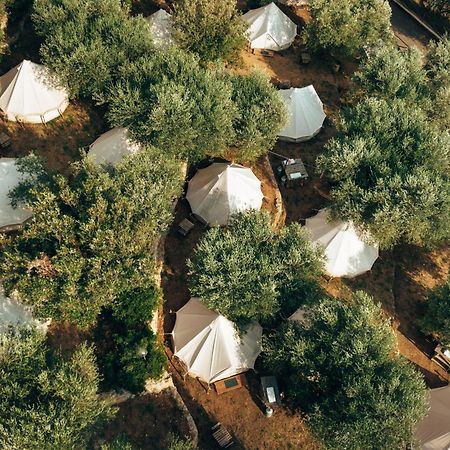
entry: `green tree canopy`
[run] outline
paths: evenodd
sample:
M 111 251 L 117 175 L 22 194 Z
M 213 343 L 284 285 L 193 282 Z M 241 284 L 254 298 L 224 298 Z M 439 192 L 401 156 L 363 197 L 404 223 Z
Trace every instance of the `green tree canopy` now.
M 0 272 L 6 292 L 17 289 L 23 301 L 32 305 L 37 316 L 68 320 L 83 327 L 93 324 L 102 307 L 112 303 L 122 292 L 138 288 L 145 288 L 154 284 L 155 259 L 154 252 L 156 241 L 172 219 L 172 202 L 179 195 L 181 183 L 181 170 L 176 162 L 165 159 L 152 148 L 126 159 L 117 167 L 106 170 L 94 167 L 86 158 L 72 165 L 70 176 L 46 173 L 41 167 L 39 178 L 34 183 L 16 192 L 16 197 L 24 200 L 34 212 L 34 218 L 19 235 L 2 238 L 3 250 L 0 256 Z M 34 156 L 23 159 L 20 163 L 22 172 L 33 174 L 39 163 Z
M 411 48 L 405 51 L 401 51 L 393 46 L 382 46 L 372 51 L 354 78 L 363 89 L 367 95 L 380 97 L 389 100 L 396 98 L 402 98 L 413 106 L 422 108 L 432 121 L 443 129 L 448 130 L 450 123 L 450 39 L 444 39 L 438 43 L 430 42 L 430 50 L 424 62 L 423 57 L 418 50 Z
M 380 307 L 375 305 L 372 299 L 362 292 L 357 292 L 352 302 L 347 303 L 336 299 L 325 300 L 307 310 L 306 318 L 303 322 L 289 321 L 264 341 L 264 356 L 267 367 L 285 381 L 288 398 L 301 407 L 312 432 L 322 439 L 326 449 L 371 450 L 405 448 L 413 439 L 417 422 L 425 415 L 427 408 L 427 392 L 422 376 L 402 357 L 397 353 L 394 335 L 387 320 L 383 319 Z
M 311 50 L 316 51 L 320 49 L 337 50 L 352 55 L 358 55 L 365 47 L 377 44 L 381 41 L 385 42 L 391 40 L 390 22 L 391 10 L 387 0 L 310 0 L 309 5 L 311 20 L 306 26 L 305 35 L 307 45 Z
M 268 213 L 263 211 L 237 214 L 232 220 L 228 228 L 213 228 L 206 233 L 196 248 L 194 256 L 188 262 L 190 281 L 190 290 L 193 295 L 201 298 L 207 306 L 242 326 L 256 320 L 266 320 L 278 313 L 282 306 L 279 301 L 281 293 L 285 293 L 288 286 L 302 280 L 314 279 L 321 271 L 323 262 L 321 252 L 312 247 L 307 232 L 298 224 L 294 223 L 277 233 L 272 230 Z
M 111 83 L 117 80 L 119 69 L 125 67 L 137 58 L 153 51 L 149 27 L 142 17 L 131 17 L 120 0 L 35 0 L 34 5 L 33 20 L 36 31 L 44 40 L 40 50 L 42 61 L 49 67 L 54 70 L 62 84 L 68 88 L 72 96 L 102 97 Z
M 172 27 L 175 40 L 182 48 L 198 55 L 204 61 L 226 60 L 232 61 L 237 59 L 246 42 L 245 35 L 246 25 L 236 7 L 236 2 L 232 0 L 181 0 L 174 5 L 174 12 L 172 16 Z
M 424 333 L 435 335 L 441 342 L 445 346 L 450 346 L 450 277 L 446 283 L 431 290 L 428 298 L 426 314 L 424 316 L 420 321 L 421 328 Z
M 92 349 L 82 345 L 67 362 L 46 346 L 45 336 L 35 331 L 21 331 L 0 334 L 0 447 L 5 450 L 14 450 L 18 449 L 37 450 L 85 449 L 90 448 L 97 431 L 114 415 L 114 410 L 108 400 L 100 399 L 98 395 L 98 374 Z
M 370 98 L 344 111 L 338 134 L 326 145 L 325 152 L 317 159 L 317 165 L 333 182 L 331 210 L 336 217 L 353 221 L 356 225 L 370 233 L 375 241 L 386 249 L 401 241 L 420 245 L 437 243 L 449 238 L 450 208 L 450 180 L 449 176 L 450 134 L 433 128 L 421 110 L 400 99 L 389 100 Z

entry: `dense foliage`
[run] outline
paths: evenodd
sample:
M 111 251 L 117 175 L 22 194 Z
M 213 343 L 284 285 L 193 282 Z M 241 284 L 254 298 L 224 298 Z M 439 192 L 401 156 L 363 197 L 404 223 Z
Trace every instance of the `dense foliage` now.
M 100 399 L 97 393 L 99 380 L 92 349 L 82 345 L 67 362 L 47 347 L 44 336 L 34 330 L 8 333 L 0 335 L 0 447 L 5 450 L 26 449 L 30 450 L 53 449 L 77 449 L 92 448 L 91 442 L 96 433 L 114 413 L 109 401 Z
M 444 346 L 450 346 L 450 277 L 446 283 L 433 289 L 428 296 L 427 308 L 426 313 L 420 322 L 421 327 L 423 332 L 427 334 L 432 334 L 436 336 Z
M 311 20 L 306 27 L 305 34 L 306 43 L 313 52 L 322 49 L 341 51 L 354 56 L 359 54 L 366 47 L 376 45 L 380 40 L 385 42 L 391 40 L 390 22 L 391 10 L 387 0 L 309 0 L 309 7 Z
M 280 302 L 280 296 L 290 285 L 294 285 L 300 280 L 306 280 L 316 277 L 322 269 L 322 257 L 320 251 L 312 247 L 307 233 L 299 224 L 294 223 L 277 233 L 272 230 L 267 211 L 239 213 L 231 221 L 227 229 L 219 228 L 210 229 L 200 241 L 192 258 L 188 263 L 190 280 L 190 290 L 192 294 L 201 298 L 208 307 L 222 314 L 239 325 L 245 325 L 252 321 L 269 319 L 278 313 L 283 306 Z
M 446 17 L 450 18 L 450 2 L 447 0 L 424 0 L 425 6 L 431 10 L 439 13 Z
M 107 170 L 99 169 L 90 164 L 87 157 L 71 166 L 71 175 L 51 174 L 44 171 L 34 156 L 21 160 L 21 170 L 32 175 L 39 172 L 39 179 L 19 189 L 17 196 L 26 202 L 34 212 L 34 219 L 20 235 L 4 237 L 2 243 L 4 248 L 0 256 L 0 272 L 6 292 L 17 289 L 23 301 L 32 305 L 37 316 L 67 320 L 82 327 L 93 325 L 101 308 L 115 301 L 124 291 L 153 285 L 155 267 L 154 252 L 156 241 L 172 219 L 172 202 L 180 193 L 181 174 L 177 164 L 148 149 Z
M 217 69 L 212 70 L 201 67 L 197 58 L 173 48 L 163 53 L 159 53 L 150 58 L 144 58 L 136 61 L 129 66 L 126 79 L 118 83 L 110 92 L 108 117 L 113 126 L 126 126 L 136 139 L 156 146 L 169 155 L 185 158 L 195 161 L 208 156 L 228 156 L 228 146 L 234 147 L 235 151 L 232 156 L 239 161 L 254 160 L 269 149 L 275 142 L 278 132 L 284 124 L 286 114 L 284 104 L 276 91 L 265 76 L 255 73 L 248 76 L 228 75 Z
M 450 233 L 450 180 L 449 175 L 450 135 L 433 127 L 422 110 L 401 99 L 386 99 L 367 98 L 357 105 L 344 111 L 337 136 L 326 145 L 325 152 L 317 159 L 317 166 L 335 183 L 331 193 L 333 201 L 330 206 L 334 215 L 345 220 L 352 220 L 361 228 L 367 230 L 382 247 L 388 248 L 402 240 L 419 245 L 437 243 L 448 238 Z
M 34 4 L 33 21 L 37 34 L 45 38 L 40 50 L 42 61 L 55 72 L 63 85 L 67 86 L 72 96 L 103 97 L 106 90 L 126 68 L 130 62 L 141 56 L 152 52 L 152 46 L 149 26 L 142 17 L 131 17 L 123 7 L 120 0 L 86 0 L 82 1 L 64 0 L 36 0 Z
M 174 12 L 172 16 L 172 23 L 173 35 L 178 45 L 188 51 L 195 53 L 204 61 L 226 60 L 232 61 L 237 59 L 246 42 L 245 36 L 246 26 L 236 8 L 236 0 L 181 0 L 174 5 Z
M 268 368 L 285 380 L 288 396 L 305 414 L 311 430 L 323 441 L 325 448 L 334 449 L 363 450 L 395 449 L 404 448 L 413 440 L 416 424 L 427 412 L 427 394 L 425 384 L 420 374 L 396 352 L 395 338 L 388 321 L 382 318 L 381 310 L 365 293 L 357 292 L 351 304 L 333 299 L 323 301 L 307 310 L 306 319 L 301 322 L 289 321 L 265 341 L 265 361 Z
M 389 100 L 396 98 L 403 99 L 414 107 L 419 107 L 429 116 L 433 123 L 446 130 L 450 127 L 450 39 L 444 39 L 439 42 L 430 44 L 430 50 L 423 64 L 423 55 L 413 47 L 403 52 L 392 46 L 382 46 L 373 51 L 357 73 L 355 79 L 367 95 L 380 97 Z

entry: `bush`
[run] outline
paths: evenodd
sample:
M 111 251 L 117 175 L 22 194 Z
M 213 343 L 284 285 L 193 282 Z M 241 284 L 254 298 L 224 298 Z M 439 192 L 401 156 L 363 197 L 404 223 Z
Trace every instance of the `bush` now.
M 196 447 L 192 443 L 191 439 L 185 438 L 184 439 L 172 434 L 170 435 L 169 436 L 169 445 L 168 450 L 195 450 Z
M 366 231 L 384 248 L 389 248 L 402 241 L 420 245 L 433 245 L 448 239 L 450 231 L 450 179 L 447 168 L 450 151 L 450 135 L 436 129 L 429 123 L 425 114 L 404 100 L 394 99 L 389 100 L 370 98 L 343 112 L 342 121 L 337 136 L 326 145 L 325 151 L 317 160 L 318 169 L 324 171 L 334 184 L 331 194 L 333 201 L 330 207 L 334 215 L 344 220 L 350 220 Z
M 173 34 L 176 41 L 182 48 L 196 54 L 204 61 L 213 61 L 220 60 L 235 61 L 240 57 L 240 51 L 244 48 L 246 41 L 245 37 L 246 25 L 236 9 L 236 2 L 232 0 L 181 0 L 174 5 L 174 13 L 172 17 Z
M 148 286 L 148 287 L 132 289 L 121 293 L 116 299 L 112 305 L 113 313 L 116 319 L 120 320 L 128 327 L 132 327 L 137 323 L 141 322 L 143 323 L 151 321 L 155 310 L 162 304 L 162 290 L 156 286 Z
M 381 308 L 374 305 L 372 299 L 362 292 L 357 292 L 352 302 L 348 303 L 334 299 L 325 300 L 309 309 L 303 322 L 288 321 L 264 341 L 264 357 L 266 368 L 285 380 L 288 398 L 301 407 L 311 431 L 321 438 L 326 449 L 371 450 L 404 448 L 413 441 L 417 423 L 425 416 L 428 405 L 427 390 L 422 376 L 397 352 L 394 335 L 387 320 L 383 319 Z
M 312 247 L 307 232 L 298 224 L 293 224 L 276 234 L 272 229 L 267 211 L 239 213 L 232 220 L 227 229 L 217 228 L 210 229 L 203 237 L 197 247 L 193 258 L 188 261 L 190 290 L 193 295 L 201 298 L 208 307 L 222 314 L 239 325 L 244 326 L 253 321 L 267 320 L 279 313 L 283 306 L 280 302 L 280 294 L 288 286 L 302 280 L 314 279 L 321 271 L 323 262 L 320 251 Z
M 149 28 L 143 17 L 130 17 L 127 9 L 123 8 L 120 0 L 86 0 L 82 1 L 62 0 L 35 0 L 34 5 L 33 20 L 36 31 L 44 40 L 40 50 L 42 61 L 56 73 L 61 83 L 68 88 L 72 97 L 83 96 L 102 99 L 107 90 L 132 61 L 143 55 L 151 54 L 153 50 Z
M 3 238 L 3 250 L 0 256 L 0 273 L 7 295 L 16 288 L 24 302 L 34 306 L 34 313 L 39 317 L 67 320 L 81 327 L 91 327 L 102 308 L 112 304 L 122 293 L 135 289 L 153 286 L 156 267 L 154 254 L 155 244 L 172 219 L 172 202 L 179 195 L 181 184 L 181 172 L 178 164 L 161 156 L 153 149 L 148 149 L 127 159 L 120 165 L 107 171 L 93 166 L 86 158 L 72 165 L 70 176 L 47 173 L 41 168 L 33 183 L 18 188 L 15 197 L 25 201 L 34 212 L 34 219 L 27 225 L 22 233 Z M 20 163 L 22 172 L 34 174 L 34 169 L 39 165 L 34 158 L 25 158 Z
M 236 149 L 235 159 L 242 162 L 249 161 L 255 161 L 260 156 L 273 148 L 281 130 L 287 123 L 287 112 L 286 107 L 281 97 L 265 75 L 259 72 L 254 72 L 247 76 L 235 75 L 230 77 L 232 88 L 232 98 L 237 110 L 233 125 L 236 136 L 232 144 Z
M 364 48 L 372 46 L 382 42 L 387 42 L 392 40 L 391 26 L 390 22 L 391 10 L 389 4 L 386 0 L 373 0 L 369 2 L 365 0 L 310 0 L 309 5 L 311 20 L 306 27 L 304 36 L 307 45 L 312 52 L 322 49 L 339 51 L 354 56 L 360 54 Z
M 426 313 L 420 322 L 420 325 L 423 332 L 427 334 L 432 334 L 436 336 L 444 346 L 450 346 L 450 277 L 445 284 L 434 289 L 429 294 Z
M 92 442 L 98 432 L 115 413 L 109 400 L 101 399 L 98 394 L 99 379 L 92 348 L 84 346 L 79 347 L 70 360 L 66 361 L 46 346 L 44 335 L 35 330 L 4 333 L 0 335 L 0 448 L 5 449 L 75 449 L 92 448 Z

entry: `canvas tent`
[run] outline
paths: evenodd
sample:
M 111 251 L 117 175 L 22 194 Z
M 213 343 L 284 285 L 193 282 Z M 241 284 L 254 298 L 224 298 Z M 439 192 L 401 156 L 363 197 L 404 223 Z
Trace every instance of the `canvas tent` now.
M 220 163 L 214 163 L 204 169 L 200 169 L 189 182 L 188 189 L 186 197 L 194 213 L 200 216 L 211 225 L 226 225 L 232 214 L 250 209 L 261 209 L 263 198 L 263 194 L 261 190 L 261 183 L 253 173 L 251 169 L 236 164 Z
M 29 327 L 34 326 L 41 331 L 46 332 L 49 322 L 50 321 L 43 322 L 33 319 L 32 313 L 30 308 L 25 306 L 12 296 L 12 298 L 6 297 L 2 286 L 0 284 L 0 334 L 5 332 L 10 327 Z
M 48 69 L 43 66 L 27 60 L 24 61 L 0 77 L 0 108 L 3 112 L 8 120 L 30 123 L 46 123 L 62 114 L 69 104 L 67 92 L 63 88 L 56 87 L 50 76 Z
M 313 242 L 322 245 L 325 250 L 326 262 L 325 267 L 328 274 L 334 277 L 354 277 L 363 273 L 371 269 L 378 256 L 378 247 L 365 242 L 350 222 L 334 221 L 330 223 L 327 209 L 323 209 L 316 215 L 306 220 L 306 227 L 311 231 Z
M 450 386 L 447 386 L 430 390 L 430 397 L 429 410 L 428 414 L 418 425 L 416 436 L 421 446 L 422 450 L 448 450 L 450 447 Z
M 277 51 L 283 50 L 289 47 L 294 40 L 297 34 L 297 27 L 273 2 L 265 6 L 250 11 L 243 15 L 243 19 L 248 23 L 247 37 L 250 43 L 251 48 L 256 49 L 263 49 Z
M 104 164 L 110 164 L 114 165 L 119 163 L 124 156 L 138 152 L 140 149 L 140 145 L 130 140 L 128 136 L 128 132 L 126 128 L 113 128 L 96 139 L 89 149 L 88 156 L 94 163 L 99 165 Z
M 261 350 L 262 329 L 259 324 L 252 324 L 240 338 L 232 322 L 215 312 L 210 310 L 197 298 L 191 298 L 187 304 L 176 313 L 176 322 L 172 333 L 174 346 L 174 353 L 185 365 L 190 374 L 203 380 L 208 383 L 213 383 L 217 381 L 246 371 L 254 367 L 255 361 Z
M 11 201 L 8 195 L 11 190 L 17 186 L 21 179 L 21 175 L 17 169 L 14 158 L 0 158 L 0 230 L 2 229 L 15 228 L 31 217 L 32 215 L 31 211 L 24 209 L 19 206 L 15 208 L 11 205 Z
M 150 26 L 152 37 L 153 42 L 156 47 L 163 50 L 167 48 L 174 44 L 171 32 L 171 22 L 172 20 L 171 15 L 164 10 L 161 9 L 156 12 L 148 17 L 147 20 Z
M 289 123 L 279 134 L 279 139 L 294 142 L 304 141 L 310 139 L 319 132 L 326 117 L 323 109 L 323 105 L 313 86 L 310 85 L 302 88 L 293 88 L 279 91 L 287 107 L 289 116 Z

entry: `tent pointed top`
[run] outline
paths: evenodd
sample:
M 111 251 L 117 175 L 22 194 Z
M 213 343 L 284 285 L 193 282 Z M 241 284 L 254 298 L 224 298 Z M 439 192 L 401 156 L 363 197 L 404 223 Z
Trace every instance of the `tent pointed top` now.
M 232 322 L 215 312 L 210 310 L 197 298 L 191 298 L 188 303 L 178 311 L 175 326 L 172 333 L 174 344 L 174 353 L 186 366 L 190 374 L 198 377 L 210 383 L 235 375 L 254 367 L 255 360 L 261 351 L 262 328 L 257 324 L 252 324 L 241 337 Z
M 305 226 L 311 231 L 313 242 L 323 247 L 325 251 L 326 261 L 325 269 L 331 276 L 338 277 L 354 277 L 363 273 L 371 269 L 378 256 L 378 246 L 366 243 L 351 222 L 334 221 L 330 221 L 328 210 L 322 209 L 317 215 L 307 219 Z
M 193 178 L 189 181 L 188 190 L 186 196 L 193 212 L 201 217 L 207 222 L 212 225 L 227 225 L 231 216 L 236 213 L 251 209 L 260 209 L 264 198 L 261 188 L 261 183 L 253 173 L 251 169 L 236 164 L 220 163 L 214 163 L 204 169 L 199 169 Z
M 271 50 L 278 51 L 288 48 L 294 40 L 297 33 L 297 28 L 294 22 L 293 22 L 273 2 L 265 6 L 249 11 L 242 17 L 248 24 L 247 36 L 252 48 Z
M 292 88 L 279 91 L 287 107 L 289 115 L 289 123 L 284 129 L 280 131 L 279 136 L 281 140 L 297 142 L 304 141 L 310 139 L 317 134 L 320 130 L 326 117 L 323 109 L 323 105 L 313 86 L 313 84 L 302 88 Z
M 0 108 L 4 113 L 8 120 L 32 123 L 45 123 L 57 117 L 64 112 L 68 105 L 68 95 L 65 89 L 56 86 L 48 69 L 42 65 L 34 63 L 28 60 L 24 60 L 1 77 L 0 78 Z

